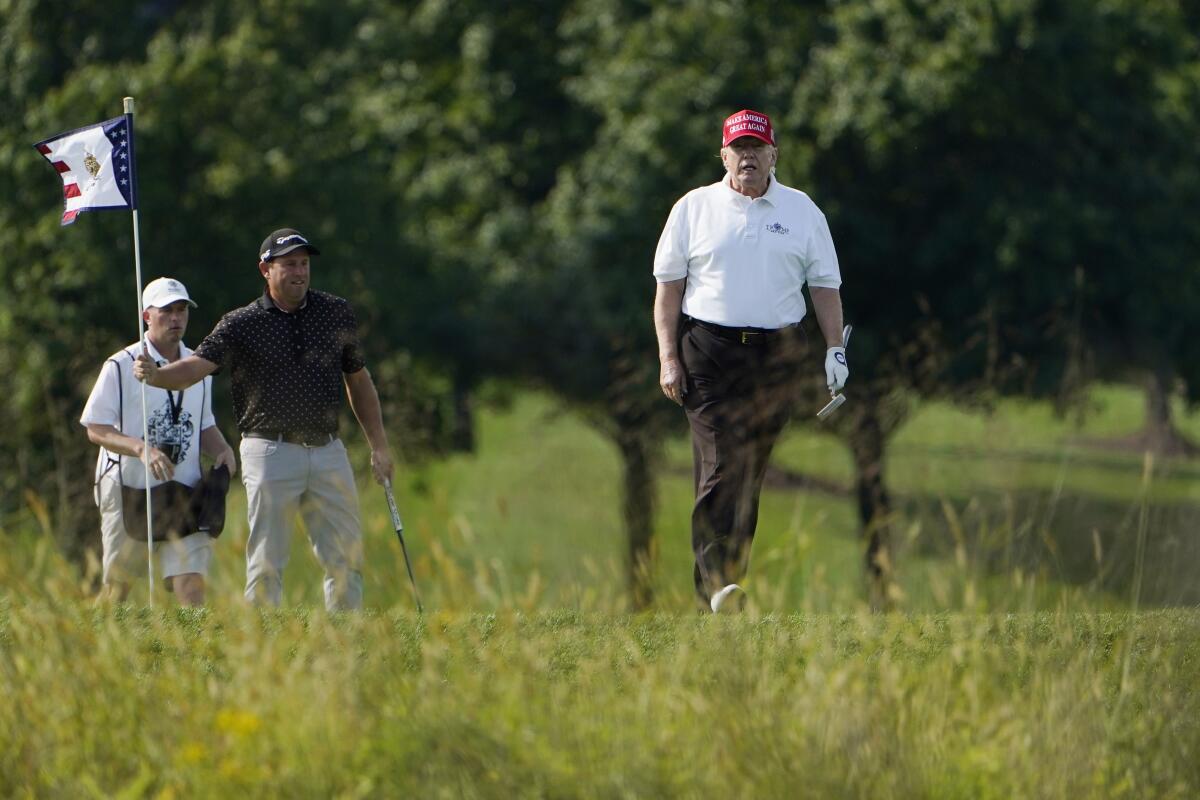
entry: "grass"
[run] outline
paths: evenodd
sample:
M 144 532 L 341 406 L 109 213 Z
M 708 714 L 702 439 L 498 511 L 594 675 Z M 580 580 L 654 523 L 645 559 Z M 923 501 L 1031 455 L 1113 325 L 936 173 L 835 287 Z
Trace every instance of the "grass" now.
M 625 606 L 615 450 L 604 438 L 542 396 L 521 395 L 511 410 L 481 415 L 479 453 L 401 469 L 396 486 L 428 615 L 417 617 L 380 489 L 361 484 L 367 563 L 365 612 L 330 616 L 321 611 L 320 575 L 300 530 L 295 534 L 282 611 L 256 611 L 240 604 L 245 530 L 242 495 L 235 490 L 210 580 L 210 607 L 200 612 L 144 603 L 144 586 L 127 606 L 95 607 L 79 574 L 50 547 L 48 532 L 6 531 L 0 578 L 0 795 L 20 797 L 548 797 L 1196 797 L 1200 791 L 1200 609 L 1159 607 L 1195 592 L 1196 543 L 1191 462 L 1149 463 L 1136 454 L 1091 450 L 1080 440 L 1125 434 L 1137 426 L 1136 394 L 1105 388 L 1095 396 L 1099 408 L 1080 428 L 1032 404 L 1006 403 L 989 416 L 933 404 L 921 409 L 897 436 L 886 466 L 896 497 L 901 613 L 881 617 L 862 613 L 856 519 L 848 494 L 775 490 L 765 492 L 751 575 L 753 609 L 745 618 L 706 618 L 691 612 L 688 453 L 683 439 L 667 444 L 656 520 L 658 601 L 655 613 L 632 615 Z M 798 424 L 778 449 L 781 465 L 848 486 L 850 459 L 836 439 Z
M 668 615 L 636 616 L 568 612 L 416 615 L 399 611 L 330 617 L 310 608 L 261 613 L 238 607 L 217 611 L 96 610 L 39 596 L 0 604 L 0 782 L 15 796 L 124 797 L 576 797 L 924 797 L 969 798 L 1192 797 L 1200 786 L 1200 694 L 1200 615 L 1193 611 L 1106 614 L 930 615 L 787 615 L 734 619 Z

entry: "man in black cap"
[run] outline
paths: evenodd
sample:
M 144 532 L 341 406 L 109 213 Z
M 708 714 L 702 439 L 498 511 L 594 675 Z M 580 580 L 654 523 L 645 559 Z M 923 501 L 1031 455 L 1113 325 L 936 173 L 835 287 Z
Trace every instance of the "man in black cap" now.
M 359 609 L 362 601 L 362 539 L 355 482 L 345 449 L 336 432 L 343 383 L 352 409 L 370 444 L 372 470 L 378 483 L 392 478 L 393 466 L 377 393 L 359 349 L 357 325 L 352 308 L 344 298 L 310 288 L 310 258 L 320 251 L 295 229 L 284 228 L 270 234 L 259 249 L 258 266 L 266 284 L 262 297 L 225 315 L 193 355 L 161 367 L 148 358 L 139 359 L 134 374 L 150 385 L 173 389 L 183 388 L 222 368 L 229 368 L 236 419 L 241 435 L 242 476 L 247 492 L 249 527 L 246 596 L 251 602 L 279 605 L 282 598 L 282 577 L 289 555 L 291 524 L 299 509 L 314 551 L 325 572 L 324 591 L 328 610 Z

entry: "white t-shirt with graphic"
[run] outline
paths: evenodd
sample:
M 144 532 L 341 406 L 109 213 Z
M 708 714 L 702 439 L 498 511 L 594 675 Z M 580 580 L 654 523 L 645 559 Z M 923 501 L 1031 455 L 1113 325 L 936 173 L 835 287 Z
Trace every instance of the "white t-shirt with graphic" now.
M 200 450 L 200 432 L 216 425 L 211 406 L 211 375 L 181 391 L 171 391 L 146 385 L 145 390 L 149 441 L 175 462 L 174 480 L 192 487 L 201 479 Z M 128 436 L 142 440 L 142 384 L 133 376 L 133 363 L 142 346 L 135 343 L 116 353 L 105 362 L 80 419 L 81 425 L 98 424 L 112 425 Z M 97 467 L 97 481 L 105 474 L 115 475 L 115 464 L 119 459 L 122 485 L 134 488 L 145 488 L 145 471 L 141 459 L 112 453 L 101 447 Z M 148 339 L 149 355 L 161 364 L 166 361 Z M 193 352 L 181 343 L 181 359 Z M 163 483 L 152 476 L 151 487 Z

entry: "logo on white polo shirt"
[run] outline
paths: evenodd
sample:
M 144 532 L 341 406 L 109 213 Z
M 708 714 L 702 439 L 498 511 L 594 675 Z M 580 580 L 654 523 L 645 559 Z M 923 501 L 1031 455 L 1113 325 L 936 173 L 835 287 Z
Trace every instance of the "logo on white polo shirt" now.
M 766 230 L 769 232 L 781 235 L 786 235 L 789 233 L 789 229 L 783 226 L 777 221 L 766 226 Z

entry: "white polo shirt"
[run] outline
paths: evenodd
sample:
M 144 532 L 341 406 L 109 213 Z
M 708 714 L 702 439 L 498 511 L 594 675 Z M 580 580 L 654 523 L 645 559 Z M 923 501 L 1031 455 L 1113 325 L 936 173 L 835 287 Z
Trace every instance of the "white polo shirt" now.
M 680 199 L 673 207 L 660 238 L 654 261 L 654 276 L 659 283 L 687 278 L 682 306 L 683 314 L 705 321 L 733 327 L 778 328 L 798 323 L 806 313 L 802 285 L 839 289 L 841 280 L 836 252 L 825 216 L 804 192 L 782 185 L 772 175 L 767 192 L 761 198 L 750 198 L 733 190 L 728 179 L 695 189 Z
M 216 424 L 212 412 L 211 375 L 180 392 L 146 386 L 146 407 L 150 442 L 168 455 L 177 450 L 180 454 L 173 480 L 193 487 L 201 478 L 200 433 Z M 133 376 L 132 365 L 141 345 L 133 344 L 116 353 L 106 361 L 88 399 L 80 420 L 81 424 L 107 424 L 136 439 L 142 439 L 142 384 Z M 136 488 L 145 488 L 145 470 L 141 459 L 120 455 L 121 484 Z M 111 468 L 118 460 L 118 455 L 101 448 L 97 464 L 97 481 L 103 473 L 116 478 L 116 470 Z M 161 364 L 166 360 L 147 339 L 149 355 Z M 188 356 L 192 351 L 181 343 L 180 358 Z M 163 482 L 151 477 L 151 487 Z

